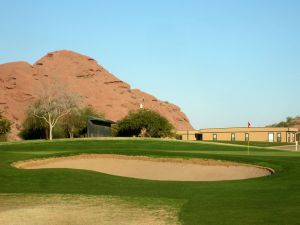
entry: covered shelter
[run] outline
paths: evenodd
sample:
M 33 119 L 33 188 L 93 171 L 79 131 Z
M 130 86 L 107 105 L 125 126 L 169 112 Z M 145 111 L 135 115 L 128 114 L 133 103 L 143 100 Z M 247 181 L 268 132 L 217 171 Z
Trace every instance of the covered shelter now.
M 105 120 L 107 119 L 97 117 L 89 116 L 87 120 L 87 136 L 90 137 L 111 137 L 112 135 L 112 124 L 115 124 L 115 122 L 110 120 Z

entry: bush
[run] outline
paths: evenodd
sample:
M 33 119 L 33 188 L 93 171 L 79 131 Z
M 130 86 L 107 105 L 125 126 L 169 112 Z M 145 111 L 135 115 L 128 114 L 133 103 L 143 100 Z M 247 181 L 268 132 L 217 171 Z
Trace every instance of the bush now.
M 22 129 L 19 135 L 22 138 L 26 140 L 41 139 L 48 139 L 49 137 L 49 131 L 48 126 L 44 120 L 36 117 L 34 116 L 29 112 L 28 111 L 25 121 L 23 122 Z M 58 123 L 53 130 L 53 137 L 56 138 L 66 138 L 67 136 L 63 127 L 60 122 Z
M 103 115 L 98 114 L 94 109 L 90 107 L 86 107 L 86 108 L 71 111 L 71 113 L 66 116 L 62 122 L 62 125 L 68 137 L 72 138 L 75 137 L 85 137 L 87 133 L 87 122 L 88 116 L 103 117 Z
M 6 135 L 11 131 L 11 127 L 12 123 L 7 119 L 3 117 L 1 111 L 0 113 L 0 141 L 6 141 Z
M 53 130 L 53 138 L 83 137 L 86 136 L 87 130 L 87 116 L 101 116 L 97 114 L 93 108 L 88 107 L 82 109 L 74 110 L 63 118 L 62 120 L 57 123 Z M 23 124 L 23 128 L 20 134 L 20 138 L 21 137 L 28 140 L 33 139 L 49 139 L 49 129 L 47 124 L 44 119 L 41 119 L 32 115 L 33 114 L 29 111 L 25 120 Z
M 48 135 L 47 134 L 47 129 L 46 124 L 43 120 L 36 117 L 32 116 L 30 112 L 28 112 L 25 120 L 22 125 L 22 129 L 19 135 L 22 138 L 26 140 L 35 139 L 46 139 Z
M 172 130 L 173 132 L 173 127 L 167 119 L 156 112 L 149 110 L 145 109 L 141 109 L 135 112 L 131 112 L 122 120 L 118 121 L 115 128 L 118 136 L 129 137 L 133 136 L 148 137 L 154 137 L 158 138 L 163 137 L 169 137 L 173 135 Z

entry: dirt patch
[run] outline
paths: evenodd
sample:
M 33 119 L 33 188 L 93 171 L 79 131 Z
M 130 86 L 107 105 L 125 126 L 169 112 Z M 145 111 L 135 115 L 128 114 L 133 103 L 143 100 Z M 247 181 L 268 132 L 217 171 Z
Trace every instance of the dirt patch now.
M 108 196 L 88 196 L 66 195 L 0 195 L 0 225 L 71 225 L 80 225 L 85 224 L 94 225 L 98 224 L 105 225 L 158 225 L 179 224 L 177 216 L 182 203 L 176 202 L 175 200 L 142 198 L 124 198 Z
M 18 162 L 13 165 L 18 168 L 29 169 L 56 168 L 61 168 L 82 169 L 96 171 L 107 174 L 134 178 L 154 180 L 177 181 L 209 181 L 232 180 L 248 179 L 250 178 L 266 176 L 272 174 L 272 170 L 266 168 L 239 163 L 215 160 L 193 159 L 156 158 L 153 158 L 141 156 L 130 156 L 106 154 L 86 154 L 75 156 L 45 159 L 30 161 Z
M 271 149 L 284 150 L 290 151 L 294 151 L 297 152 L 297 150 L 300 152 L 300 148 L 299 145 L 297 149 L 296 147 L 296 145 L 285 145 L 283 146 L 277 146 L 271 147 Z

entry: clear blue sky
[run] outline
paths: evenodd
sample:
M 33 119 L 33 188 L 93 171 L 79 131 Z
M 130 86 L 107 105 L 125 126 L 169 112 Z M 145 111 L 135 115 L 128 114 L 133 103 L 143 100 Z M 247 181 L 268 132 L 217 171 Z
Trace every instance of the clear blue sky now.
M 195 128 L 238 126 L 247 126 L 247 122 L 251 121 L 253 126 L 263 126 L 283 119 L 287 116 L 295 116 L 300 114 L 300 1 L 284 0 L 229 0 L 209 1 L 153 0 L 149 1 L 137 0 L 104 0 L 53 0 L 49 1 L 23 0 L 0 0 L 1 9 L 0 18 L 0 63 L 11 61 L 27 61 L 32 63 L 50 51 L 65 49 L 76 51 L 93 57 L 111 72 L 134 87 L 153 94 L 159 98 L 178 104 L 188 116 Z

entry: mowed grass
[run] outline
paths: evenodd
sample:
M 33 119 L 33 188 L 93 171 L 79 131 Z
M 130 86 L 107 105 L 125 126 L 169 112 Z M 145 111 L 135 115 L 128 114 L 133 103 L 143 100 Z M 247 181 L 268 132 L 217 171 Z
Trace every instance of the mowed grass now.
M 250 141 L 249 144 L 249 146 L 262 147 L 273 147 L 280 146 L 295 145 L 295 143 L 278 142 L 258 142 Z M 229 144 L 238 145 L 243 145 L 248 146 L 248 142 L 246 141 L 212 141 L 210 142 L 219 143 Z
M 233 225 L 237 224 L 246 225 L 260 224 L 264 225 L 279 224 L 292 225 L 300 223 L 300 153 L 275 150 L 264 148 L 252 148 L 248 156 L 246 147 L 224 145 L 205 143 L 191 143 L 175 141 L 143 140 L 131 139 L 127 140 L 80 140 L 70 141 L 66 140 L 49 142 L 45 141 L 27 142 L 12 144 L 0 144 L 0 193 L 45 194 L 71 194 L 113 196 L 129 198 L 154 198 L 161 201 L 165 199 L 183 202 L 178 214 L 178 218 L 182 224 L 224 224 Z M 130 155 L 143 155 L 155 157 L 205 158 L 227 160 L 246 163 L 250 163 L 273 168 L 277 172 L 271 176 L 246 180 L 210 182 L 176 182 L 143 180 L 114 176 L 90 171 L 66 169 L 23 170 L 12 167 L 11 163 L 21 160 L 25 160 L 37 158 L 73 155 L 82 153 L 108 153 Z

